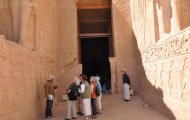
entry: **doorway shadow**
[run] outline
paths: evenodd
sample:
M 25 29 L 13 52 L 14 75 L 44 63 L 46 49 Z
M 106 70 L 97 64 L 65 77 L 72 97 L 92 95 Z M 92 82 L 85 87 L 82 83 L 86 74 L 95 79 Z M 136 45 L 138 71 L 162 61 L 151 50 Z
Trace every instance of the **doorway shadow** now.
M 100 81 L 101 85 L 103 85 L 105 84 L 107 79 L 110 79 L 110 66 L 108 58 L 109 56 L 109 49 L 110 49 L 108 45 L 109 43 L 109 38 L 107 37 L 97 37 L 93 38 L 81 38 L 81 62 L 83 66 L 83 70 L 82 73 L 88 76 L 89 79 L 92 76 L 100 76 Z

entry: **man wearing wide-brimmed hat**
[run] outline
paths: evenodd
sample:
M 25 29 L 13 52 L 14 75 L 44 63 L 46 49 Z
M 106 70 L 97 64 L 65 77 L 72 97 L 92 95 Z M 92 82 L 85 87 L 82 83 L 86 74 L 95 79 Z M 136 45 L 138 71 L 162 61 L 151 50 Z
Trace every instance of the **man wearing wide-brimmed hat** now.
M 122 74 L 123 78 L 121 79 L 123 79 L 124 91 L 124 101 L 128 102 L 129 100 L 130 102 L 130 91 L 129 93 L 130 79 L 129 77 L 126 73 L 126 69 L 121 69 Z
M 57 89 L 58 86 L 53 86 L 53 82 L 54 76 L 53 75 L 49 75 L 47 81 L 44 86 L 45 91 L 46 103 L 46 107 L 45 114 L 47 119 L 51 119 L 49 118 L 53 117 L 52 114 L 52 109 L 51 111 L 53 104 L 53 100 L 55 96 L 55 92 L 54 89 Z

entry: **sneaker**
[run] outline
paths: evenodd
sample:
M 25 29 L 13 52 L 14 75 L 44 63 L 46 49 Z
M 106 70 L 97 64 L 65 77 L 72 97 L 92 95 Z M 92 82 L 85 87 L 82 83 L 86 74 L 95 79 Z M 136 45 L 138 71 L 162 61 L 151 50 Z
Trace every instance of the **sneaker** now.
M 98 116 L 94 115 L 90 118 L 94 119 L 97 118 L 97 117 Z
M 82 113 L 80 114 L 79 115 L 79 116 L 83 116 L 85 114 Z
M 77 114 L 81 114 L 81 112 L 77 112 Z
M 90 118 L 84 118 L 84 120 L 90 120 Z
M 125 101 L 127 101 L 127 99 L 122 100 Z
M 51 119 L 51 117 L 49 116 L 47 117 L 45 118 L 47 119 Z
M 72 119 L 76 119 L 76 117 L 72 117 Z
M 129 102 L 131 100 L 126 100 L 126 102 Z
M 71 119 L 65 118 L 65 120 L 69 120 Z
M 96 115 L 100 115 L 101 113 L 102 112 L 97 112 Z

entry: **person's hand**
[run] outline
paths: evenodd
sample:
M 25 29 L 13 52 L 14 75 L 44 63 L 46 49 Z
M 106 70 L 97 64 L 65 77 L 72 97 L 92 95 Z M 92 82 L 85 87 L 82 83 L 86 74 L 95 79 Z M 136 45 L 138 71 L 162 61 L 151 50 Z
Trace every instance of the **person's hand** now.
M 57 89 L 58 87 L 59 86 L 54 86 L 54 89 Z
M 70 88 L 68 91 L 67 89 L 67 93 L 70 93 L 71 92 Z

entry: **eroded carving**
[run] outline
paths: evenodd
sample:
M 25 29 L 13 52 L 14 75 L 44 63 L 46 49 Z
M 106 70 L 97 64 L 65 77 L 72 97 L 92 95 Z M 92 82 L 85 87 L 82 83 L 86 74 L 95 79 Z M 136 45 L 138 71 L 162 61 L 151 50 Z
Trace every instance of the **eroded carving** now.
M 173 38 L 168 39 L 161 43 L 156 45 L 156 46 L 149 48 L 146 50 L 144 50 L 142 54 L 143 62 L 146 62 L 159 59 L 168 57 L 173 56 L 180 54 L 188 53 L 189 51 L 190 43 L 190 39 L 187 33 L 183 32 L 182 33 L 177 36 L 176 36 Z
M 13 27 L 13 38 L 16 43 L 24 44 L 24 42 L 26 39 L 27 24 L 28 22 L 29 16 L 34 16 L 36 13 L 36 5 L 35 0 L 8 0 L 10 1 L 4 0 L 0 0 L 0 16 L 1 14 L 0 21 L 0 33 L 6 33 L 1 29 L 6 30 L 9 28 L 3 29 L 3 27 L 6 27 L 7 23 L 7 18 L 5 16 L 7 15 L 6 12 L 7 9 L 4 8 L 10 7 L 11 14 Z

